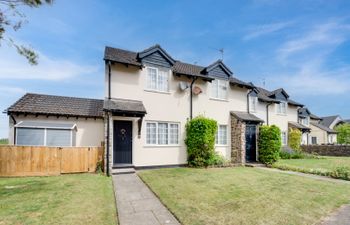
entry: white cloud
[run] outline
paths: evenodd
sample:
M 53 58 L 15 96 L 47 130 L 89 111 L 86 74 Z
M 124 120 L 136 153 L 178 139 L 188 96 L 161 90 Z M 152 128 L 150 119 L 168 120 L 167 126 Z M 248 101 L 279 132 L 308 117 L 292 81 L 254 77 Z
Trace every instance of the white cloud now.
M 243 39 L 244 40 L 249 40 L 260 37 L 261 36 L 266 35 L 279 31 L 288 27 L 294 23 L 292 22 L 280 22 L 278 23 L 266 24 L 253 27 L 249 29 L 249 33 L 244 36 Z
M 18 87 L 4 86 L 0 85 L 0 93 L 1 91 L 2 95 L 7 94 L 24 94 L 26 91 L 22 88 Z
M 346 41 L 350 33 L 350 25 L 341 23 L 336 21 L 332 21 L 324 24 L 317 25 L 311 28 L 310 31 L 305 34 L 303 34 L 296 38 L 289 40 L 282 45 L 278 50 L 278 55 L 281 60 L 285 60 L 289 57 L 295 54 L 300 53 L 305 53 L 306 50 L 317 50 L 324 49 L 329 50 L 329 48 L 333 48 L 341 44 Z
M 28 64 L 25 58 L 17 54 L 16 49 L 3 45 L 0 54 L 0 79 L 15 79 L 38 80 L 51 80 L 55 81 L 60 80 L 64 80 L 72 78 L 82 74 L 87 74 L 97 72 L 98 68 L 97 66 L 86 65 L 75 62 L 69 60 L 57 58 L 57 59 L 48 56 L 41 52 L 36 51 L 39 55 L 39 64 L 34 66 Z

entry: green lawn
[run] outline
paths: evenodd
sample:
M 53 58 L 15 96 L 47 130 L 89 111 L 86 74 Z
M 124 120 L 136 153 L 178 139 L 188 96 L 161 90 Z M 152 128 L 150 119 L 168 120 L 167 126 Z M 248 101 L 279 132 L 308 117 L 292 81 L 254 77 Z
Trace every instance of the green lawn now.
M 344 174 L 343 179 L 347 179 L 347 176 L 350 180 L 350 157 L 320 157 L 322 158 L 299 159 L 292 159 L 280 160 L 273 165 L 273 167 L 285 170 L 290 170 L 302 172 L 307 173 L 317 174 L 327 176 L 332 176 L 338 169 L 342 170 Z
M 66 175 L 50 177 L 7 178 L 0 178 L 0 225 L 15 224 L 111 224 L 116 224 L 116 211 L 111 179 L 100 175 L 92 174 L 78 174 L 74 175 Z
M 350 202 L 350 185 L 346 184 L 316 180 L 295 175 L 272 172 L 254 168 L 237 167 L 239 168 L 205 169 L 180 168 L 142 171 L 139 175 L 151 188 L 184 225 L 222 225 L 239 224 L 244 225 L 251 224 L 262 224 L 266 225 L 279 224 L 284 225 L 313 224 L 329 213 L 342 205 Z
M 7 145 L 8 143 L 8 139 L 3 139 L 5 138 L 1 139 L 0 140 L 0 145 Z

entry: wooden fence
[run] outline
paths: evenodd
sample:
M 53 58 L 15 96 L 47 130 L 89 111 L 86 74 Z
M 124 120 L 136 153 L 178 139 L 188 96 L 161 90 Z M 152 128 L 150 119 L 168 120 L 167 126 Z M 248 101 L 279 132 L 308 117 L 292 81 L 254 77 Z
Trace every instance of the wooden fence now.
M 11 146 L 7 145 L 1 146 L 0 144 L 0 177 L 21 176 L 43 176 L 56 175 L 68 173 L 95 172 L 97 163 L 103 161 L 103 147 L 55 147 L 21 146 Z

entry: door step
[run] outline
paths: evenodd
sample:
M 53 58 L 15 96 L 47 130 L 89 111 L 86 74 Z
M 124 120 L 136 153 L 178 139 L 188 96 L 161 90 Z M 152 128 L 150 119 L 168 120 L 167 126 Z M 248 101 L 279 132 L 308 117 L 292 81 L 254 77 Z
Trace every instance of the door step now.
M 112 170 L 112 174 L 128 174 L 135 173 L 135 169 L 133 168 L 113 168 Z

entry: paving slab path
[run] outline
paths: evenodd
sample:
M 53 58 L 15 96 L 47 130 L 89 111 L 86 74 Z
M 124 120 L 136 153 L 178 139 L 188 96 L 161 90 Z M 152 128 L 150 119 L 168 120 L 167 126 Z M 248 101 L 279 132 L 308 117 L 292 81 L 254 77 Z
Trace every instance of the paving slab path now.
M 135 173 L 131 174 L 121 174 L 113 175 L 113 183 L 117 206 L 118 216 L 119 221 L 121 225 L 181 225 L 177 220 L 169 211 Z
M 319 225 L 349 225 L 350 223 L 350 205 L 345 205 L 341 207 L 324 219 Z

